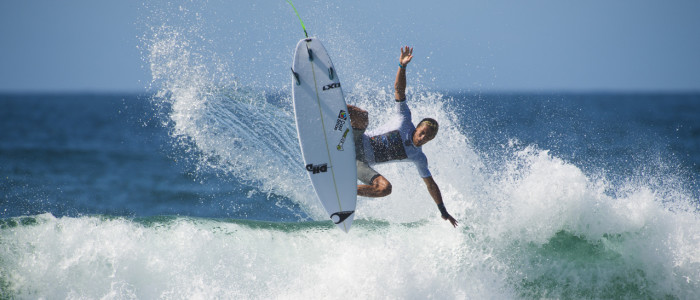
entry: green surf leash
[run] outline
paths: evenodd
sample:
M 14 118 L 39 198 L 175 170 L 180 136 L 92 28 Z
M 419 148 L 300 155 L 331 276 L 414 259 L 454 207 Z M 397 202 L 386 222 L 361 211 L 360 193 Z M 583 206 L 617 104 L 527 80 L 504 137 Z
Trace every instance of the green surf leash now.
M 308 38 L 308 35 L 303 21 L 300 16 L 298 12 L 291 1 L 289 0 L 286 1 L 291 5 L 295 12 L 297 16 L 298 17 L 305 34 L 306 38 Z

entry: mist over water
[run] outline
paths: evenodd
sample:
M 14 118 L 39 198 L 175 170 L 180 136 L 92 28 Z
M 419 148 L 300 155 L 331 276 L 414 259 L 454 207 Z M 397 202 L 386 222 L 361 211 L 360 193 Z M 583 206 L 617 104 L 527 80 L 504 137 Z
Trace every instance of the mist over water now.
M 610 150 L 602 137 L 590 143 L 576 127 L 580 119 L 566 118 L 542 122 L 549 115 L 536 113 L 514 124 L 500 108 L 485 104 L 479 95 L 447 94 L 424 87 L 427 72 L 409 67 L 408 99 L 414 122 L 428 116 L 440 121 L 440 133 L 423 148 L 447 207 L 461 224 L 456 230 L 442 220 L 413 164 L 381 164 L 375 168 L 393 183 L 393 194 L 382 199 L 358 198 L 355 224 L 348 235 L 338 230 L 327 219 L 304 170 L 297 141 L 290 96 L 292 77 L 279 80 L 256 73 L 274 72 L 252 61 L 248 64 L 218 44 L 226 42 L 243 47 L 232 39 L 213 40 L 221 35 L 212 4 L 188 7 L 168 5 L 148 7 L 147 32 L 143 39 L 144 60 L 153 75 L 151 104 L 168 135 L 166 141 L 173 156 L 201 174 L 209 173 L 249 189 L 245 193 L 267 194 L 298 219 L 284 223 L 183 216 L 155 216 L 133 217 L 117 215 L 58 217 L 51 214 L 4 218 L 0 224 L 0 296 L 23 298 L 231 298 L 258 299 L 343 298 L 396 299 L 631 298 L 661 298 L 692 299 L 700 297 L 700 224 L 695 169 L 687 166 L 676 172 L 678 160 L 648 153 L 636 138 L 618 145 L 630 148 L 637 164 L 622 165 L 616 156 L 604 163 L 579 149 Z M 392 122 L 394 69 L 370 71 L 351 65 L 358 52 L 353 46 L 338 46 L 346 38 L 350 45 L 360 42 L 336 27 L 319 33 L 337 67 L 347 102 L 370 111 L 370 133 Z M 528 124 L 534 124 L 530 131 L 560 130 L 546 135 L 553 145 L 537 144 L 517 131 Z M 286 72 L 291 61 L 294 42 L 269 57 Z M 521 109 L 538 105 L 502 96 Z M 233 35 L 245 42 L 249 37 L 243 30 Z M 578 101 L 559 104 L 576 111 Z M 254 23 L 266 29 L 277 25 L 264 22 Z M 504 120 L 488 121 L 490 115 L 502 116 Z M 392 51 L 385 59 L 394 61 L 396 55 Z

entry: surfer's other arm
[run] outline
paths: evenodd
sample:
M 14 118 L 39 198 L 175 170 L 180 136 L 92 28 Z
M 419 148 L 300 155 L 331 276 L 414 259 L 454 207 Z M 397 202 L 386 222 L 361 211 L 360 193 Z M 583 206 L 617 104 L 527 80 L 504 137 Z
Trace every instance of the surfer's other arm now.
M 437 205 L 439 209 L 444 220 L 449 220 L 451 224 L 455 227 L 457 227 L 458 223 L 447 211 L 444 205 L 442 198 L 441 193 L 438 186 L 431 176 L 423 178 L 424 181 L 431 196 Z
M 399 60 L 399 68 L 397 72 L 395 84 L 395 99 L 400 101 L 405 99 L 406 79 L 406 67 L 411 60 L 413 56 L 412 55 L 413 48 L 410 48 L 406 45 L 405 48 L 401 48 L 401 54 Z

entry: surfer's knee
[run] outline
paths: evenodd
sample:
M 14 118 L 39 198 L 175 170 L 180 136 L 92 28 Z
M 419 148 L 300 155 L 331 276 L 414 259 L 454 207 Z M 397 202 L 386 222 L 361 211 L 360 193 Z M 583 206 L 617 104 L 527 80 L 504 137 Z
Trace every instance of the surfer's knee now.
M 368 113 L 367 111 L 352 105 L 347 105 L 350 114 L 351 120 L 351 126 L 356 129 L 365 129 L 368 125 Z
M 392 186 L 390 182 L 385 178 L 383 176 L 379 176 L 372 181 L 373 185 L 378 196 L 381 197 L 387 196 L 391 194 L 392 190 Z

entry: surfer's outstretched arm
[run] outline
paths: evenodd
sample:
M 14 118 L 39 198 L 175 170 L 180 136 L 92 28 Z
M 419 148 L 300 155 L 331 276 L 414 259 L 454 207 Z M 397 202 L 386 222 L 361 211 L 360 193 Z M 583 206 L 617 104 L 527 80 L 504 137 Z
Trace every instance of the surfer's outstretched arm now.
M 408 64 L 411 60 L 413 56 L 412 55 L 413 48 L 409 48 L 408 46 L 404 46 L 406 47 L 401 49 L 401 53 L 399 61 L 399 68 L 397 72 L 395 84 L 395 100 L 405 100 L 406 78 L 406 68 Z
M 451 224 L 455 227 L 457 227 L 458 223 L 447 211 L 444 205 L 442 198 L 441 193 L 438 186 L 431 176 L 423 178 L 424 181 L 432 198 L 438 206 L 438 210 L 439 209 L 444 220 L 449 220 Z

